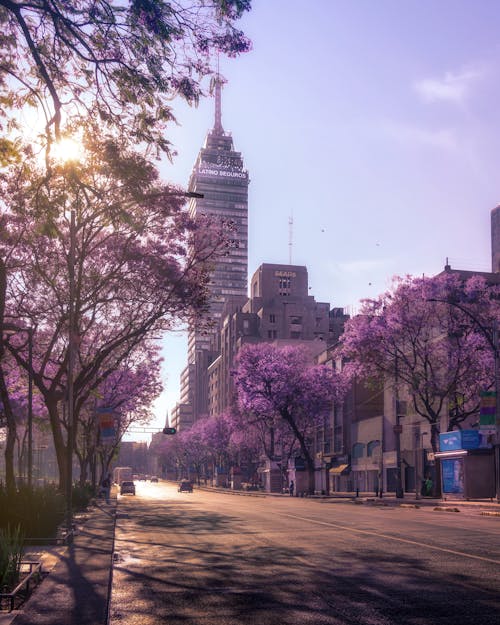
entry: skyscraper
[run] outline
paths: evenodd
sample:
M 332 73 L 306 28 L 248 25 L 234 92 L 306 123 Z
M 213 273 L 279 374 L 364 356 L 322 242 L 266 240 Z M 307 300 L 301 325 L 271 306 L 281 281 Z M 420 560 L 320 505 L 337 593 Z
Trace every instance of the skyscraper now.
M 189 182 L 188 190 L 204 196 L 192 200 L 190 207 L 192 217 L 202 214 L 213 216 L 231 223 L 235 229 L 231 234 L 232 244 L 228 249 L 228 254 L 217 261 L 211 276 L 209 291 L 209 318 L 213 325 L 213 331 L 209 331 L 194 324 L 188 330 L 188 364 L 182 375 L 181 404 L 190 403 L 191 409 L 177 405 L 172 415 L 178 426 L 182 427 L 182 414 L 186 420 L 194 421 L 208 412 L 208 386 L 207 369 L 219 349 L 219 324 L 223 309 L 229 300 L 247 296 L 248 256 L 248 190 L 249 178 L 240 152 L 235 151 L 231 134 L 225 131 L 222 126 L 221 101 L 222 82 L 218 77 L 215 82 L 215 119 L 213 129 L 209 131 L 197 158 Z

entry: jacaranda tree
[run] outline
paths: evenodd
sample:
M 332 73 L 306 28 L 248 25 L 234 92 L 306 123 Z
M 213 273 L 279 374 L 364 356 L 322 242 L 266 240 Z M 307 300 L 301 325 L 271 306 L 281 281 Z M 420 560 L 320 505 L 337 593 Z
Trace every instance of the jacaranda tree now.
M 347 368 L 363 377 L 382 377 L 394 388 L 404 388 L 411 400 L 413 411 L 430 423 L 432 447 L 437 452 L 441 417 L 448 418 L 448 429 L 459 427 L 469 417 L 478 413 L 480 391 L 492 388 L 494 381 L 493 351 L 488 339 L 488 332 L 499 319 L 498 286 L 488 285 L 484 278 L 477 276 L 465 280 L 460 274 L 448 272 L 432 278 L 399 278 L 395 280 L 393 288 L 376 299 L 365 300 L 359 315 L 347 322 L 338 353 L 345 360 Z
M 146 425 L 153 416 L 152 411 L 153 403 L 162 390 L 161 377 L 161 361 L 158 342 L 144 340 L 136 349 L 129 353 L 116 370 L 109 374 L 98 387 L 91 392 L 79 412 L 79 434 L 76 440 L 75 451 L 80 463 L 80 481 L 82 485 L 87 481 L 89 467 L 92 472 L 92 482 L 95 486 L 97 479 L 110 472 L 110 464 L 116 454 L 123 436 L 131 425 Z M 102 440 L 98 417 L 102 414 L 111 416 L 114 423 L 114 436 Z
M 324 417 L 333 409 L 333 403 L 342 401 L 347 390 L 347 382 L 343 375 L 324 365 L 314 365 L 308 352 L 302 347 L 288 346 L 280 348 L 267 343 L 244 346 L 238 357 L 238 366 L 234 374 L 239 407 L 242 412 L 247 415 L 248 420 L 265 426 L 270 433 L 284 425 L 296 440 L 307 467 L 310 493 L 314 493 L 314 458 L 311 444 L 315 428 L 322 425 Z
M 183 193 L 161 182 L 154 166 L 124 142 L 99 133 L 91 124 L 82 139 L 87 156 L 76 163 L 53 163 L 49 173 L 27 155 L 23 166 L 11 165 L 0 177 L 5 229 L 0 245 L 0 254 L 6 259 L 9 276 L 5 313 L 7 321 L 20 319 L 34 329 L 35 365 L 32 372 L 34 382 L 45 402 L 58 459 L 61 488 L 65 485 L 68 425 L 61 407 L 67 396 L 69 327 L 68 322 L 69 275 L 74 269 L 74 330 L 71 339 L 77 354 L 74 379 L 74 411 L 77 425 L 79 413 L 91 394 L 147 339 L 188 320 L 192 314 L 205 306 L 210 263 L 225 249 L 229 224 L 192 221 L 184 207 Z M 26 347 L 8 337 L 5 343 L 18 365 L 26 371 L 29 367 Z M 73 428 L 73 438 L 79 433 Z

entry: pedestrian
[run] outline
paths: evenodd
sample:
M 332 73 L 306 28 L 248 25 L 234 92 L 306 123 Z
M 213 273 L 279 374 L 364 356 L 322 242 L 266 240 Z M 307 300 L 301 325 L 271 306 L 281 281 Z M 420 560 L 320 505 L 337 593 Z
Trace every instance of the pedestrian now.
M 426 493 L 427 496 L 431 496 L 432 492 L 433 484 L 432 480 L 430 476 L 428 476 L 425 481 Z
M 110 502 L 110 495 L 111 483 L 109 474 L 107 474 L 104 478 L 101 483 L 101 491 L 104 495 L 107 504 L 111 503 Z
M 293 497 L 294 493 L 294 482 L 295 481 L 291 480 L 289 486 L 289 495 Z

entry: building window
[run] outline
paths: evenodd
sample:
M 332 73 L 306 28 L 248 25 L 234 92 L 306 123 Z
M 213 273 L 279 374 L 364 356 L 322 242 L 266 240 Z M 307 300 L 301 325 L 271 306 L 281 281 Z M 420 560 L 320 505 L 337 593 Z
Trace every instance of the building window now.
M 352 457 L 355 458 L 362 458 L 364 454 L 364 449 L 365 445 L 362 443 L 357 443 L 353 445 L 352 450 Z
M 279 294 L 282 296 L 289 295 L 291 290 L 291 277 L 285 277 L 283 276 L 279 278 Z
M 274 323 L 276 322 L 276 318 L 275 314 L 271 314 L 270 313 L 269 318 L 270 323 Z
M 275 330 L 268 330 L 268 338 L 271 339 L 276 339 L 277 337 L 277 331 Z
M 367 445 L 367 456 L 369 457 L 373 456 L 376 449 L 380 447 L 380 442 L 377 440 L 372 440 L 374 441 L 370 441 Z
M 293 324 L 298 324 L 298 325 L 302 324 L 302 317 L 300 316 L 291 316 L 290 319 L 290 323 Z

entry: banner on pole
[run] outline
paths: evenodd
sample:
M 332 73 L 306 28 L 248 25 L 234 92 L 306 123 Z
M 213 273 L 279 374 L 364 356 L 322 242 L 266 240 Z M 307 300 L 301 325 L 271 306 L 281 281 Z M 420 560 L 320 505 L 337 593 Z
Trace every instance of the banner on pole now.
M 113 443 L 116 439 L 116 416 L 113 409 L 108 407 L 102 407 L 97 409 L 97 414 L 99 426 L 101 443 L 106 444 Z

